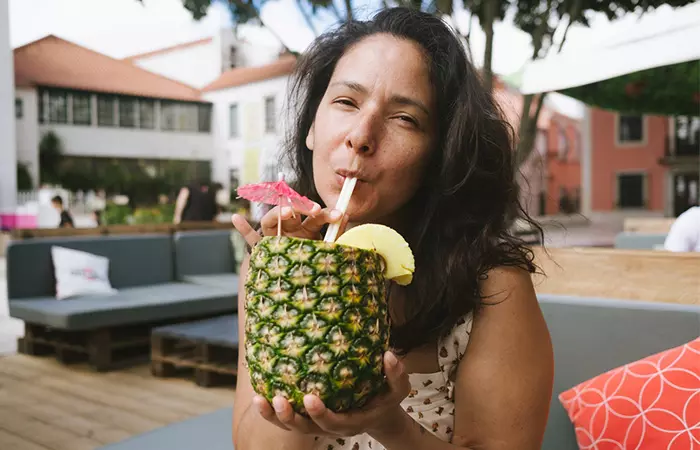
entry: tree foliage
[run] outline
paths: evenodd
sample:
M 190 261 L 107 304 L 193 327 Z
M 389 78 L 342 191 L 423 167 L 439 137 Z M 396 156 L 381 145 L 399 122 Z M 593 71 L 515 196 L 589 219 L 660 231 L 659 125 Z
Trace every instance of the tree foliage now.
M 491 64 L 493 52 L 494 23 L 505 18 L 508 12 L 512 11 L 514 25 L 531 37 L 533 59 L 542 58 L 553 50 L 559 52 L 564 46 L 569 29 L 574 25 L 589 26 L 589 16 L 594 13 L 602 13 L 610 20 L 616 20 L 629 13 L 642 14 L 664 5 L 679 7 L 691 4 L 695 0 L 480 0 L 460 0 L 471 17 L 476 17 L 486 36 L 486 41 L 482 74 L 485 86 L 491 90 L 493 79 Z M 546 93 L 539 95 L 527 95 L 524 99 L 517 145 L 516 158 L 520 164 L 527 160 L 534 145 L 537 120 L 546 99 Z M 213 1 L 228 3 L 234 23 L 245 23 L 253 21 L 260 23 L 260 10 L 267 0 L 181 0 L 196 20 L 202 18 Z M 344 15 L 339 12 L 332 0 L 297 0 L 298 7 L 310 28 L 314 30 L 312 18 L 321 11 L 330 11 L 340 20 L 352 20 L 355 6 L 352 0 L 343 0 L 345 8 Z M 416 8 L 438 15 L 453 15 L 456 0 L 383 0 L 383 6 L 404 6 Z M 465 37 L 468 41 L 470 36 L 468 31 Z

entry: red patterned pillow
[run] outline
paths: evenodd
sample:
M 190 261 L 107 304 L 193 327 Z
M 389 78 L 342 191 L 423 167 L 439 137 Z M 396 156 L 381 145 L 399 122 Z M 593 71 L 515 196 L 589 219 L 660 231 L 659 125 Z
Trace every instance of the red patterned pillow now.
M 600 450 L 700 450 L 700 337 L 684 345 L 659 353 L 599 375 L 560 394 L 559 399 L 566 410 L 575 428 L 577 441 L 580 449 Z

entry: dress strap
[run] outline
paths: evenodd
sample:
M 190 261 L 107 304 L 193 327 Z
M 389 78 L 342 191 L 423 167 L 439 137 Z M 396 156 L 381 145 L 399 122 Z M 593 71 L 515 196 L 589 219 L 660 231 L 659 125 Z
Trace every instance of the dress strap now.
M 449 334 L 439 341 L 438 356 L 440 369 L 443 374 L 447 391 L 446 396 L 453 400 L 454 390 L 454 377 L 459 362 L 466 351 L 467 346 L 473 323 L 473 314 L 470 313 L 460 318 Z

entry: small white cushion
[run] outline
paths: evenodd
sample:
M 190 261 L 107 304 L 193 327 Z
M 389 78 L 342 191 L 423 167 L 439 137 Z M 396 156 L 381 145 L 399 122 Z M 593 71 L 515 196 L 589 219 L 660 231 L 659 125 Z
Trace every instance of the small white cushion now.
M 51 250 L 55 273 L 56 283 L 56 298 L 60 300 L 81 295 L 111 295 L 118 291 L 112 288 L 109 278 L 109 262 L 108 258 L 77 250 L 56 246 L 52 246 Z

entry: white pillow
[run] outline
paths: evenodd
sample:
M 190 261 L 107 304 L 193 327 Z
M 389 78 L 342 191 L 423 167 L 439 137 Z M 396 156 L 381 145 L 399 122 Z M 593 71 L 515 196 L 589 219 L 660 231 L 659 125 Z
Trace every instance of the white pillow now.
M 109 262 L 108 258 L 77 250 L 56 246 L 52 246 L 51 250 L 55 273 L 56 285 L 56 298 L 60 300 L 81 295 L 111 295 L 118 291 L 112 288 L 109 278 Z

